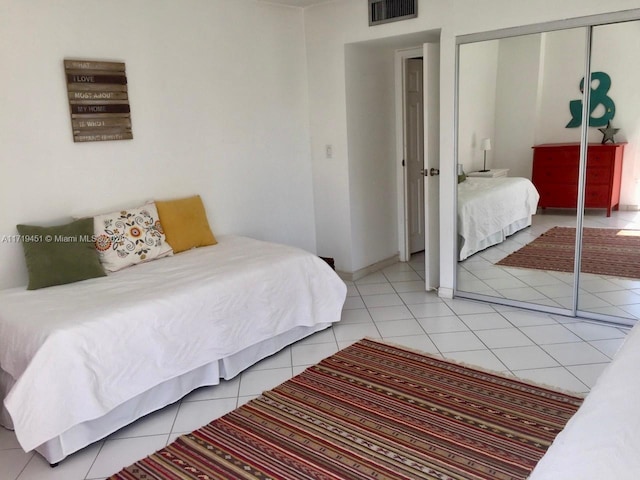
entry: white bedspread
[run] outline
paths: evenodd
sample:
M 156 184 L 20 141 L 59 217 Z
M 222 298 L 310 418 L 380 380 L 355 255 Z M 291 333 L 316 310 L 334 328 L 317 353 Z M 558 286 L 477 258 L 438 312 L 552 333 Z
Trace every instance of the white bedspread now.
M 469 177 L 458 185 L 458 215 L 457 222 L 458 234 L 462 239 L 459 255 L 459 260 L 463 260 L 474 253 L 505 239 L 501 232 L 506 229 L 505 236 L 515 232 L 508 230 L 509 226 L 518 222 L 518 228 L 529 225 L 531 216 L 536 213 L 539 195 L 532 182 L 525 178 L 515 177 L 485 178 L 479 177 Z M 496 236 L 500 237 L 498 241 L 488 242 L 486 240 Z M 528 218 L 529 222 L 525 225 L 520 221 Z
M 347 287 L 323 260 L 299 249 L 245 238 L 228 236 L 219 238 L 219 245 L 193 250 L 132 267 L 106 277 L 33 291 L 20 288 L 0 291 L 0 367 L 17 381 L 4 401 L 21 445 L 27 452 L 83 421 L 101 417 L 115 407 L 160 383 L 298 326 L 308 326 L 339 321 Z
M 636 325 L 628 335 L 623 345 L 612 361 L 598 379 L 578 411 L 570 420 L 563 431 L 558 435 L 550 448 L 531 474 L 530 480 L 565 480 L 569 479 L 584 480 L 637 480 L 640 476 L 640 410 L 638 403 L 640 396 L 640 325 Z

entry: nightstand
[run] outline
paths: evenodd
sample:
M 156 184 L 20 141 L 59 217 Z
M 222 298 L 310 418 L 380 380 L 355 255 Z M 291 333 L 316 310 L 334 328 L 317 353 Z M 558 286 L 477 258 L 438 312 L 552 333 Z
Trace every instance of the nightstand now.
M 504 177 L 508 176 L 509 169 L 491 169 L 486 172 L 475 171 L 477 172 L 470 172 L 465 175 L 468 177 L 480 177 L 491 178 Z

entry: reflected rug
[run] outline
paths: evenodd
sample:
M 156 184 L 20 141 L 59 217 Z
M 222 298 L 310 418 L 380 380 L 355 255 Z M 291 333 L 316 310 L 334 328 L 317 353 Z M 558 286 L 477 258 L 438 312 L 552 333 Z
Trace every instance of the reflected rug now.
M 599 228 L 584 228 L 581 264 L 581 272 L 619 277 L 640 278 L 640 231 L 634 230 Z M 552 271 L 574 272 L 575 228 L 567 227 L 553 227 L 525 246 L 496 263 L 496 265 Z
M 165 479 L 261 479 L 324 479 L 328 480 L 365 479 L 509 480 L 526 478 L 557 435 L 582 403 L 582 398 L 461 365 L 370 339 L 364 339 L 344 349 L 232 412 L 189 434 L 180 437 L 168 446 L 111 477 L 118 480 Z

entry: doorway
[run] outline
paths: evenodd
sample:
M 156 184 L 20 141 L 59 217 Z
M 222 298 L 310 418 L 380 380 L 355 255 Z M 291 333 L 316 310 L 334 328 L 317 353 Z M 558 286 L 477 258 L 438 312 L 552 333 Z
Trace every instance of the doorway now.
M 426 290 L 436 289 L 439 285 L 439 80 L 439 44 L 424 44 L 423 47 L 396 51 L 396 91 L 398 157 L 399 158 L 398 185 L 399 224 L 398 229 L 400 261 L 409 261 L 414 253 L 424 256 Z
M 423 64 L 423 57 L 407 58 L 404 65 L 404 116 L 404 158 L 406 173 L 406 187 L 404 197 L 407 212 L 406 229 L 408 244 L 408 256 L 425 251 L 425 206 L 424 197 L 425 193 L 424 170 L 424 119 Z
M 406 216 L 404 160 L 403 94 L 404 58 L 422 58 L 427 65 L 423 44 L 432 41 L 432 45 L 439 54 L 439 32 L 422 32 L 394 38 L 354 43 L 345 45 L 345 68 L 347 139 L 347 158 L 345 177 L 349 184 L 349 217 L 350 244 L 354 276 L 360 277 L 398 261 L 407 261 L 409 247 L 406 243 L 405 222 Z M 439 61 L 433 69 L 423 68 L 423 90 L 425 94 L 423 105 L 425 116 L 422 127 L 425 156 L 428 148 L 438 148 L 439 130 L 438 108 L 439 98 Z M 433 275 L 424 273 L 423 277 L 437 277 L 426 289 L 438 287 L 438 270 Z M 435 246 L 438 255 L 438 217 L 435 213 Z M 434 106 L 426 106 L 431 97 L 425 93 L 434 88 L 433 100 Z M 425 242 L 429 241 L 427 234 L 429 222 L 424 219 Z M 435 117 L 433 121 L 425 114 L 432 107 Z M 437 196 L 433 204 L 437 211 L 438 201 Z M 433 177 L 433 182 L 437 183 L 437 177 Z

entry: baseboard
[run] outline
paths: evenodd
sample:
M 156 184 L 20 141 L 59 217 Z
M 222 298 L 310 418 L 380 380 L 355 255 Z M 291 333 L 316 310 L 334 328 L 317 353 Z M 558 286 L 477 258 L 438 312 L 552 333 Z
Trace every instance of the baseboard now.
M 358 270 L 354 272 L 349 272 L 337 271 L 338 275 L 345 281 L 355 281 L 379 270 L 392 265 L 399 262 L 399 254 L 395 254 L 395 255 L 384 260 L 380 261 L 368 266 Z
M 451 288 L 439 287 L 437 290 L 438 296 L 441 298 L 453 299 L 454 290 Z
M 640 205 L 619 205 L 619 210 L 622 211 L 640 211 Z

